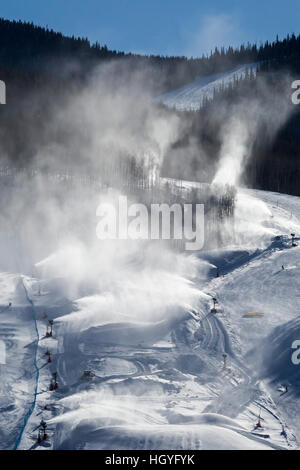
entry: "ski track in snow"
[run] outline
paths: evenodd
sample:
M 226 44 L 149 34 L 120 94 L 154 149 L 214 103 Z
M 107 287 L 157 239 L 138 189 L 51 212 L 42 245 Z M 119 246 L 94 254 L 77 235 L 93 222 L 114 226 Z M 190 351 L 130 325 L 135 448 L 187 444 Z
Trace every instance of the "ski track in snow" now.
M 36 314 L 34 304 L 32 300 L 29 296 L 22 276 L 21 280 L 25 293 L 26 298 L 31 306 L 33 314 L 33 318 L 36 335 L 36 344 L 34 356 L 35 378 L 35 384 L 33 400 L 31 405 L 25 416 L 23 425 L 21 429 L 20 433 L 14 446 L 14 450 L 17 450 L 19 446 L 22 439 L 23 433 L 24 433 L 29 420 L 35 408 L 37 396 L 39 377 L 39 368 L 37 362 L 37 354 L 40 338 L 38 329 L 37 325 Z
M 55 361 L 60 385 L 59 390 L 51 393 L 45 388 L 49 382 L 49 369 L 39 365 L 45 348 L 39 332 L 38 313 L 46 307 L 52 310 L 53 318 L 59 319 L 62 308 L 56 305 L 56 291 L 48 292 L 33 302 L 31 293 L 36 281 L 29 280 L 28 288 L 22 280 L 27 301 L 31 306 L 36 335 L 34 359 L 35 375 L 34 396 L 15 444 L 14 448 L 36 448 L 36 432 L 43 407 L 47 403 L 50 409 L 42 414 L 49 424 L 50 439 L 43 447 L 51 449 L 93 449 L 100 448 L 115 449 L 198 449 L 221 448 L 277 449 L 298 447 L 291 428 L 287 427 L 290 416 L 288 407 L 282 411 L 273 386 L 258 377 L 253 371 L 253 365 L 246 363 L 245 355 L 251 348 L 251 338 L 260 335 L 260 328 L 250 330 L 245 322 L 255 325 L 262 319 L 241 319 L 242 301 L 238 297 L 247 289 L 256 289 L 254 270 L 264 277 L 264 269 L 273 269 L 278 265 L 277 257 L 284 256 L 290 263 L 290 257 L 299 253 L 298 247 L 292 254 L 288 247 L 270 243 L 265 249 L 249 250 L 248 255 L 242 254 L 223 266 L 224 277 L 207 279 L 199 288 L 219 300 L 217 316 L 210 313 L 211 303 L 203 300 L 194 316 L 184 315 L 170 323 L 165 323 L 165 343 L 159 346 L 161 326 L 151 325 L 141 328 L 134 324 L 114 324 L 110 329 L 100 326 L 91 333 L 72 335 L 64 325 L 55 323 L 58 342 Z M 286 216 L 291 211 L 296 222 L 300 223 L 300 198 L 251 190 L 250 195 L 266 202 L 273 212 Z M 267 317 L 265 329 L 269 334 L 280 321 L 279 314 L 274 319 Z M 253 427 L 261 408 L 263 412 L 262 421 L 265 429 L 259 431 Z M 95 371 L 94 378 L 83 380 L 81 375 L 86 368 Z M 129 340 L 142 331 L 144 336 L 133 345 Z M 222 366 L 222 353 L 227 354 L 229 362 L 224 370 Z M 246 330 L 250 332 L 250 341 L 241 343 Z M 218 264 L 219 259 L 210 254 L 211 262 Z M 279 433 L 283 427 L 288 430 L 285 437 Z M 97 341 L 99 334 L 109 342 Z M 120 345 L 115 338 L 121 338 Z M 55 339 L 46 344 L 54 344 Z

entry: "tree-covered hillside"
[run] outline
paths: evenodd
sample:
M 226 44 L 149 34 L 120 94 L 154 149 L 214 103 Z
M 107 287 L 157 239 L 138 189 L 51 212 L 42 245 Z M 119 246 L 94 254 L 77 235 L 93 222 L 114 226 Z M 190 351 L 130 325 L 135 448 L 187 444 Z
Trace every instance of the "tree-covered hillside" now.
M 177 113 L 181 121 L 185 123 L 186 132 L 172 148 L 177 151 L 186 148 L 187 142 L 193 140 L 193 154 L 188 156 L 183 152 L 181 165 L 172 165 L 172 156 L 168 155 L 164 169 L 166 175 L 200 180 L 209 182 L 217 160 L 220 146 L 221 115 L 219 109 L 235 103 L 246 97 L 251 101 L 258 93 L 258 80 L 263 76 L 276 81 L 276 73 L 283 71 L 300 78 L 300 35 L 292 34 L 280 41 L 278 37 L 273 41 L 258 45 L 242 45 L 238 48 L 216 49 L 207 56 L 196 58 L 152 56 L 144 56 L 109 50 L 105 44 L 91 44 L 87 38 L 67 37 L 60 33 L 28 23 L 0 19 L 0 79 L 5 81 L 7 90 L 7 105 L 0 107 L 0 149 L 1 161 L 24 167 L 31 161 L 41 147 L 61 145 L 71 137 L 68 128 L 49 128 L 53 103 L 64 103 L 65 97 L 81 92 L 94 68 L 113 62 L 121 65 L 119 75 L 125 73 L 128 80 L 135 80 L 136 72 L 143 71 L 146 78 L 144 86 L 155 96 L 190 82 L 198 75 L 206 75 L 231 69 L 240 64 L 260 62 L 258 77 L 250 76 L 242 83 L 236 83 L 227 90 L 217 91 L 212 102 L 206 103 L 200 111 L 195 113 Z M 296 111 L 273 141 L 267 143 L 262 130 L 256 137 L 244 180 L 255 187 L 291 193 L 299 195 L 300 164 L 300 141 L 299 137 L 300 113 Z M 283 90 L 274 86 L 274 97 Z M 163 110 L 172 116 L 176 112 L 172 110 Z M 200 159 L 204 148 L 205 162 Z

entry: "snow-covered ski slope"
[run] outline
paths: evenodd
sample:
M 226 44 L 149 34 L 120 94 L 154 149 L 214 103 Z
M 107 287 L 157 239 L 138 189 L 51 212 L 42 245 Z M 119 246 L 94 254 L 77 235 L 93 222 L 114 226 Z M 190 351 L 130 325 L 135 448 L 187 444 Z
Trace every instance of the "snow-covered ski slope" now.
M 1 364 L 0 449 L 299 449 L 300 437 L 299 411 L 300 407 L 299 379 L 300 367 L 291 363 L 291 343 L 300 336 L 300 246 L 291 247 L 290 233 L 300 234 L 300 198 L 261 191 L 240 190 L 238 196 L 234 243 L 229 248 L 190 255 L 157 251 L 150 247 L 137 251 L 130 249 L 128 255 L 114 250 L 114 256 L 105 249 L 99 273 L 99 282 L 88 282 L 83 258 L 82 263 L 85 278 L 74 285 L 69 265 L 81 252 L 73 250 L 70 257 L 63 250 L 37 264 L 35 276 L 2 272 L 0 276 L 0 339 L 6 343 L 6 364 Z M 36 441 L 38 426 L 42 417 L 47 423 L 48 440 L 38 445 Z M 54 320 L 53 338 L 45 338 L 46 325 L 49 318 Z M 53 372 L 57 372 L 58 390 L 50 391 L 49 386 Z M 213 297 L 218 298 L 217 315 L 210 313 Z M 69 274 L 54 274 L 56 261 Z M 264 316 L 244 318 L 244 314 L 257 312 Z M 113 262 L 113 270 L 107 267 L 104 256 Z M 126 264 L 118 265 L 116 259 L 121 257 Z M 47 351 L 51 352 L 51 363 L 47 363 Z M 260 413 L 262 428 L 256 428 Z M 279 241 L 273 238 L 283 234 Z M 227 354 L 225 367 L 223 354 Z M 216 277 L 218 267 L 221 277 Z
M 255 76 L 257 68 L 257 63 L 252 63 L 239 66 L 226 72 L 205 76 L 197 77 L 193 82 L 183 86 L 180 88 L 160 96 L 156 100 L 163 103 L 169 107 L 183 111 L 184 110 L 197 110 L 201 108 L 204 99 L 212 99 L 214 94 L 214 90 L 218 91 L 221 87 L 228 88 L 232 83 L 233 85 L 235 79 L 245 78 L 246 73 L 252 69 Z

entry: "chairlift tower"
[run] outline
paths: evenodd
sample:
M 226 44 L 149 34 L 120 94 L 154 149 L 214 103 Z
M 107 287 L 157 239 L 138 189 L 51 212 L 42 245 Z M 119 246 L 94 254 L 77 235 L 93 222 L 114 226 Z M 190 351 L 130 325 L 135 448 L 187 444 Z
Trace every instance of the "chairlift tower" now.
M 216 308 L 216 304 L 218 303 L 216 298 L 211 299 L 213 300 L 213 308 L 211 309 L 211 313 L 216 314 L 217 312 Z

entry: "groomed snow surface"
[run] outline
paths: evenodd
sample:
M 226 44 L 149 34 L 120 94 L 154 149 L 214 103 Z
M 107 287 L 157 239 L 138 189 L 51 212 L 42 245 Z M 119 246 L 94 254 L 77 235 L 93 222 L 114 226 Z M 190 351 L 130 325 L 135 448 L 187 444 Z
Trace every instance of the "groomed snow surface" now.
M 0 388 L 0 449 L 299 449 L 300 431 L 299 411 L 300 407 L 299 366 L 291 364 L 292 341 L 300 339 L 300 246 L 292 247 L 290 233 L 300 234 L 300 199 L 295 197 L 258 191 L 239 190 L 238 197 L 234 245 L 225 249 L 186 255 L 159 250 L 154 246 L 123 251 L 105 249 L 100 260 L 81 248 L 62 250 L 37 264 L 34 274 L 2 272 L 0 276 L 0 339 L 6 344 L 6 360 L 2 356 Z M 87 274 L 72 276 L 80 259 L 79 272 L 90 272 L 93 261 L 99 264 L 97 282 L 89 282 Z M 39 424 L 42 418 L 47 422 L 48 439 L 39 445 L 36 441 Z M 58 390 L 50 391 L 49 387 L 53 371 L 57 373 Z M 54 319 L 53 337 L 45 337 L 47 321 Z M 210 313 L 213 297 L 217 298 L 217 314 Z M 13 242 L 2 233 L 2 246 Z M 245 313 L 264 313 L 259 317 L 245 317 Z M 48 363 L 46 351 L 50 351 L 52 363 Z M 261 427 L 255 427 L 260 417 Z
M 236 79 L 244 79 L 248 70 L 249 74 L 251 69 L 255 76 L 257 68 L 257 63 L 252 63 L 239 66 L 234 69 L 221 73 L 205 76 L 197 77 L 192 83 L 185 85 L 180 88 L 160 96 L 156 100 L 163 103 L 167 106 L 173 108 L 183 111 L 184 110 L 193 111 L 201 109 L 204 99 L 212 100 L 215 91 L 219 91 L 222 87 L 225 89 L 232 85 Z

